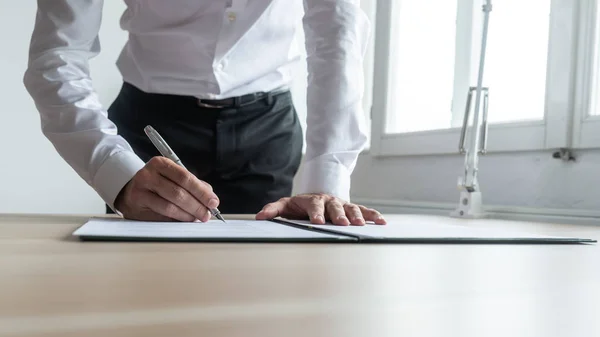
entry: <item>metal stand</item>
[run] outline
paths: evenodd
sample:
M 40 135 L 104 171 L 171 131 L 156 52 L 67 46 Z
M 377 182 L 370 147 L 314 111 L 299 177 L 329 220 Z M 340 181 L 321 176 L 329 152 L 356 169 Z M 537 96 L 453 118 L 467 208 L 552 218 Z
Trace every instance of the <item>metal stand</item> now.
M 464 175 L 458 179 L 458 188 L 460 191 L 460 198 L 458 206 L 450 215 L 454 217 L 467 218 L 477 218 L 486 217 L 482 207 L 482 195 L 477 181 L 478 165 L 478 155 L 486 153 L 487 139 L 487 129 L 488 125 L 487 118 L 489 89 L 482 87 L 485 62 L 486 48 L 488 31 L 489 17 L 492 7 L 491 0 L 487 0 L 482 9 L 484 14 L 481 50 L 477 86 L 469 88 L 468 96 L 459 145 L 459 152 L 465 155 L 465 168 Z M 469 146 L 467 150 L 465 147 L 465 142 L 471 108 L 472 96 L 473 92 L 476 92 L 475 106 L 473 118 L 473 124 L 469 133 Z M 484 95 L 484 99 L 483 118 L 479 118 L 481 113 L 480 109 L 482 92 Z

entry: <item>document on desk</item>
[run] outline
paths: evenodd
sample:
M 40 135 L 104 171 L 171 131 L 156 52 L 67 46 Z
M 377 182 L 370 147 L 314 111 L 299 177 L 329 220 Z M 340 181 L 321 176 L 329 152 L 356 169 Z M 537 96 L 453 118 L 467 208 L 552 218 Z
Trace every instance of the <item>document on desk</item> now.
M 97 240 L 156 241 L 256 242 L 316 242 L 385 243 L 542 243 L 595 243 L 595 240 L 573 237 L 549 236 L 511 230 L 502 228 L 502 223 L 494 226 L 484 220 L 470 220 L 408 215 L 404 217 L 398 217 L 386 225 L 368 224 L 364 226 L 356 226 L 314 225 L 307 221 L 295 221 L 278 219 L 271 221 L 241 220 L 227 220 L 227 224 L 217 220 L 212 220 L 205 223 L 197 222 L 190 223 L 172 222 L 152 222 L 134 221 L 117 218 L 92 218 L 72 234 L 83 240 Z
M 226 224 L 218 220 L 211 220 L 205 223 L 197 222 L 184 223 L 180 222 L 148 222 L 106 218 L 92 218 L 72 234 L 84 240 L 139 240 L 146 241 L 150 240 L 171 241 L 253 241 L 266 242 L 270 241 L 285 242 L 309 242 L 313 241 L 342 242 L 358 241 L 354 238 L 348 236 L 318 231 L 308 230 L 290 225 L 284 225 L 270 221 L 238 220 L 227 220 Z

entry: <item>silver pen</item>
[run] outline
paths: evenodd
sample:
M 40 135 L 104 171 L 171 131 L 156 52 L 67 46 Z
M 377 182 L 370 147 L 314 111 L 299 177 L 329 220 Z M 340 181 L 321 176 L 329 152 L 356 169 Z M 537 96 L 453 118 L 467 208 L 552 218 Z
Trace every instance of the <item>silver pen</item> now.
M 156 130 L 151 126 L 149 125 L 144 128 L 146 134 L 153 144 L 163 156 L 170 159 L 180 166 L 185 168 L 182 162 L 166 142 Z M 216 218 L 224 222 L 226 222 L 220 213 L 220 211 L 216 208 L 210 210 L 211 214 Z

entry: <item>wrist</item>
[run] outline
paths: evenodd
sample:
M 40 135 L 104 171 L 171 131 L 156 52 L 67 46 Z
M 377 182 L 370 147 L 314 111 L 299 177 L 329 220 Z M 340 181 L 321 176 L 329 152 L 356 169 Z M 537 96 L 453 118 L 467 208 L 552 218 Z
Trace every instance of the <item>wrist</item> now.
M 116 212 L 116 206 L 115 204 L 117 196 L 124 190 L 135 174 L 145 166 L 145 163 L 136 155 L 132 152 L 126 151 L 121 151 L 110 156 L 98 170 L 93 180 L 93 184 L 94 188 L 105 202 L 110 207 Z

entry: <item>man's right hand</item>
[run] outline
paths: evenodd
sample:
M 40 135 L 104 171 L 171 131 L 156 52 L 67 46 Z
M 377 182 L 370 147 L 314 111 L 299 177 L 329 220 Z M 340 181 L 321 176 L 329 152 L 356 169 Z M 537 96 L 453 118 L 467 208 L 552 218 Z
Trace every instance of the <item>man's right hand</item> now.
M 180 221 L 189 222 L 199 220 L 206 223 L 212 216 L 208 208 L 217 208 L 220 201 L 209 184 L 200 180 L 184 168 L 164 157 L 153 157 L 125 186 L 115 200 L 115 207 L 127 219 L 150 221 Z

